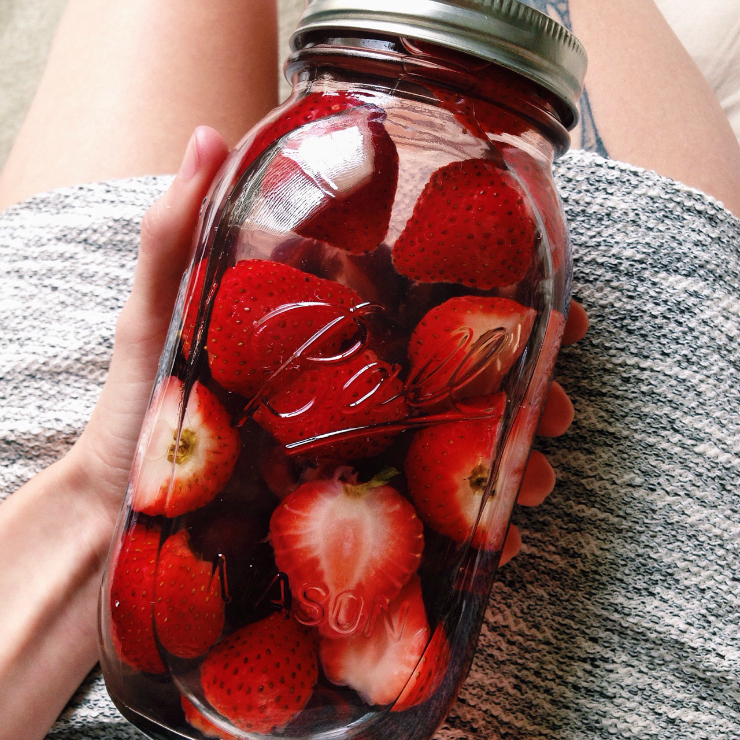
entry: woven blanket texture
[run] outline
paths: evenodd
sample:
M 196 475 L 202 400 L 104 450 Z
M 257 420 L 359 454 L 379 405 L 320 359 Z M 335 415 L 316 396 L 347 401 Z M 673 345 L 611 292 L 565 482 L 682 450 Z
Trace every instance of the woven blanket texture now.
M 574 296 L 584 303 L 592 323 L 587 338 L 562 352 L 555 375 L 575 403 L 576 421 L 564 437 L 536 442 L 557 469 L 558 486 L 542 506 L 514 512 L 524 540 L 523 552 L 501 571 L 491 598 L 471 675 L 437 740 L 597 740 L 619 738 L 678 740 L 737 740 L 740 736 L 740 227 L 740 223 L 710 197 L 652 173 L 582 152 L 571 152 L 556 165 L 556 179 L 570 224 L 574 255 Z M 64 189 L 40 195 L 0 215 L 0 495 L 5 496 L 66 451 L 79 434 L 99 394 L 110 355 L 116 318 L 131 287 L 140 220 L 147 207 L 168 186 L 169 178 L 153 177 Z M 120 716 L 108 698 L 100 674 L 93 671 L 47 737 L 54 740 L 119 740 L 144 737 Z

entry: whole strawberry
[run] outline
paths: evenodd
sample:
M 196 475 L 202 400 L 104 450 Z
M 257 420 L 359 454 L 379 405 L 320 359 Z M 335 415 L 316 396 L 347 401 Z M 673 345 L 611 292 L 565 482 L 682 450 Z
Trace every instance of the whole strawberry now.
M 121 660 L 135 670 L 156 674 L 164 673 L 166 669 L 162 661 L 155 641 L 153 624 L 157 555 L 161 534 L 159 528 L 148 529 L 143 525 L 137 523 L 124 534 L 119 551 L 113 564 L 110 589 L 111 636 L 116 653 Z
M 212 564 L 197 557 L 190 548 L 187 532 L 183 530 L 167 539 L 161 549 L 156 578 L 156 602 L 154 612 L 154 620 L 159 642 L 173 655 L 183 658 L 192 658 L 202 654 L 220 637 L 224 622 L 224 605 L 220 572 Z
M 366 483 L 357 483 L 350 469 L 340 467 L 333 478 L 307 482 L 286 497 L 273 513 L 269 535 L 278 568 L 288 576 L 291 591 L 301 622 L 316 626 L 325 637 L 345 637 L 363 629 L 376 610 L 385 608 L 419 567 L 423 547 L 423 528 L 411 504 L 385 481 L 397 471 L 389 471 Z
M 196 380 L 188 398 L 183 423 L 180 429 L 180 411 L 184 386 L 177 377 L 173 376 L 163 381 L 154 394 L 141 436 L 141 446 L 132 475 L 132 494 L 131 505 L 133 509 L 151 515 L 178 516 L 210 503 L 226 484 L 230 477 L 239 454 L 240 442 L 237 430 L 231 427 L 228 413 L 209 390 Z
M 302 349 L 303 355 L 325 357 L 336 351 L 344 339 L 358 333 L 350 309 L 361 301 L 354 291 L 332 281 L 321 279 L 289 266 L 264 260 L 243 260 L 225 271 L 216 296 L 209 326 L 207 345 L 210 367 L 214 379 L 226 389 L 251 399 L 287 363 Z
M 241 628 L 212 649 L 201 665 L 201 681 L 205 697 L 212 707 L 241 730 L 258 733 L 268 733 L 276 728 L 281 728 L 303 709 L 308 701 L 318 677 L 318 669 L 315 642 L 309 630 L 296 622 L 294 618 L 282 613 L 275 613 L 269 617 Z
M 263 401 L 253 418 L 283 445 L 296 445 L 296 451 L 310 451 L 324 457 L 351 459 L 374 456 L 388 447 L 401 428 L 397 423 L 407 416 L 408 408 L 403 395 L 403 383 L 397 378 L 398 370 L 380 359 L 372 351 L 364 351 L 341 363 L 314 364 Z
M 406 383 L 408 403 L 419 406 L 433 406 L 449 400 L 457 401 L 492 394 L 499 390 L 505 377 L 522 353 L 529 339 L 536 314 L 534 310 L 507 298 L 464 296 L 451 299 L 430 310 L 414 329 L 407 348 L 412 367 Z
M 472 543 L 477 549 L 485 548 L 489 541 L 484 515 L 477 523 L 483 505 L 483 498 L 490 480 L 500 440 L 505 402 L 504 393 L 488 399 L 481 399 L 479 405 L 491 418 L 465 420 L 435 425 L 421 430 L 415 434 L 408 451 L 405 466 L 410 495 L 420 516 L 429 527 L 458 543 L 464 543 L 474 531 Z
M 482 158 L 450 163 L 434 172 L 418 199 L 411 216 L 393 248 L 393 261 L 398 273 L 417 281 L 458 283 L 483 290 L 511 285 L 522 279 L 532 263 L 536 226 L 532 209 L 516 179 L 507 171 L 494 162 Z

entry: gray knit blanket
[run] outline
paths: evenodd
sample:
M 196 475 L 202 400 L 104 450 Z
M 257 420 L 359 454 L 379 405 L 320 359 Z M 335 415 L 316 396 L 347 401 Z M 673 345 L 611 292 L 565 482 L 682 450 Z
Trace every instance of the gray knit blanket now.
M 705 195 L 652 173 L 575 151 L 557 163 L 556 176 L 571 228 L 575 260 L 574 294 L 588 309 L 592 326 L 585 340 L 562 352 L 556 375 L 573 400 L 577 419 L 564 437 L 537 443 L 557 468 L 558 486 L 542 507 L 514 512 L 525 542 L 522 554 L 502 570 L 494 588 L 471 674 L 438 740 L 590 740 L 625 738 L 680 740 L 738 740 L 740 732 L 740 224 L 720 204 Z M 85 423 L 105 377 L 116 317 L 130 288 L 135 260 L 139 223 L 146 208 L 168 186 L 169 178 L 143 178 L 60 190 L 38 196 L 0 215 L 0 490 L 5 496 L 68 449 Z M 92 672 L 48 736 L 52 740 L 143 738 L 113 708 L 98 672 Z

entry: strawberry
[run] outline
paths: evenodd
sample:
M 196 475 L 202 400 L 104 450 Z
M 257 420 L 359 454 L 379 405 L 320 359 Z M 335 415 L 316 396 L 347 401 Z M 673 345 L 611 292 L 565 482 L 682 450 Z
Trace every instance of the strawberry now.
M 492 64 L 488 68 L 485 75 L 480 76 L 476 92 L 484 99 L 494 101 L 498 104 L 515 111 L 526 108 L 535 118 L 542 119 L 542 115 L 537 115 L 539 111 L 545 110 L 552 114 L 558 120 L 562 117 L 553 104 L 556 100 L 555 95 L 528 78 Z
M 440 685 L 450 661 L 450 648 L 443 625 L 438 625 L 424 653 L 414 669 L 409 681 L 393 707 L 391 711 L 402 711 L 418 705 L 429 699 Z
M 398 307 L 404 293 L 407 281 L 395 272 L 393 267 L 390 247 L 383 245 L 371 252 L 360 255 L 356 255 L 315 240 L 296 237 L 281 242 L 272 253 L 271 259 L 295 267 L 319 277 L 332 280 L 353 290 L 366 302 L 379 306 L 393 314 L 397 313 Z
M 299 459 L 288 454 L 283 446 L 277 443 L 273 442 L 265 445 L 259 450 L 259 467 L 262 478 L 275 496 L 281 500 L 305 482 L 333 475 L 336 468 L 336 462 L 326 459 L 319 458 Z
M 330 356 L 344 340 L 357 332 L 357 325 L 350 309 L 361 301 L 355 292 L 334 282 L 315 277 L 292 267 L 264 260 L 243 260 L 225 271 L 216 296 L 208 333 L 208 348 L 209 362 L 214 379 L 225 388 L 251 399 L 288 361 L 301 351 L 308 356 Z
M 201 665 L 201 681 L 205 697 L 212 707 L 241 730 L 258 733 L 268 733 L 275 728 L 281 728 L 305 707 L 318 677 L 318 669 L 315 643 L 308 629 L 297 623 L 290 615 L 275 613 L 265 619 L 242 627 L 212 649 Z
M 242 157 L 238 172 L 237 178 L 241 176 L 258 156 L 271 144 L 290 132 L 316 120 L 322 119 L 363 104 L 363 97 L 356 93 L 349 93 L 344 91 L 310 93 L 296 100 L 289 100 L 249 134 L 253 140 Z
M 373 352 L 366 350 L 341 363 L 315 364 L 267 398 L 257 410 L 253 418 L 284 445 L 306 443 L 295 447 L 296 451 L 317 450 L 322 456 L 349 459 L 373 456 L 387 448 L 401 429 L 396 425 L 389 430 L 383 426 L 404 419 L 409 412 L 403 394 L 403 384 L 397 377 L 399 370 L 379 359 Z
M 488 485 L 500 439 L 505 401 L 504 393 L 482 399 L 475 405 L 479 414 L 483 409 L 491 418 L 469 419 L 436 425 L 418 431 L 413 437 L 406 459 L 406 473 L 410 495 L 421 518 L 434 530 L 458 543 L 464 543 L 473 534 L 472 545 L 479 549 L 485 546 L 488 532 L 482 526 L 476 527 L 485 492 Z
M 139 452 L 132 476 L 132 494 L 131 505 L 133 509 L 151 515 L 178 516 L 208 504 L 223 489 L 231 475 L 240 450 L 240 440 L 237 430 L 231 427 L 228 413 L 207 388 L 196 380 L 191 390 L 181 428 L 179 427 L 183 388 L 183 382 L 173 376 L 163 381 L 155 391 L 141 436 Z
M 212 722 L 189 701 L 185 696 L 181 696 L 181 705 L 187 722 L 194 728 L 198 730 L 203 734 L 209 737 L 215 737 L 224 740 L 239 740 L 236 736 L 223 730 Z
M 157 556 L 161 533 L 159 528 L 148 529 L 138 522 L 124 534 L 119 551 L 113 565 L 110 591 L 111 636 L 117 655 L 122 661 L 135 670 L 156 674 L 164 673 L 166 669 L 161 659 L 154 637 L 153 618 Z
M 569 246 L 568 234 L 559 199 L 549 168 L 525 151 L 514 146 L 504 145 L 500 148 L 505 159 L 520 179 L 523 185 L 528 191 L 541 216 L 545 232 L 548 236 L 552 258 L 552 266 L 553 272 L 557 271 Z
M 262 184 L 265 203 L 260 205 L 253 220 L 255 227 L 269 232 L 284 233 L 291 230 L 303 237 L 318 240 L 354 254 L 361 254 L 372 251 L 381 243 L 387 233 L 398 180 L 398 152 L 383 124 L 385 113 L 375 106 L 361 106 L 324 120 L 316 121 L 287 136 L 281 143 L 281 149 L 268 166 Z
M 393 259 L 397 272 L 416 281 L 458 283 L 483 290 L 511 285 L 522 279 L 532 263 L 536 226 L 531 206 L 515 177 L 492 161 L 481 159 L 471 159 L 449 164 L 435 171 L 416 202 L 413 212 L 393 248 Z
M 212 564 L 197 557 L 190 548 L 188 533 L 184 530 L 167 538 L 161 550 L 156 578 L 156 600 L 154 619 L 158 639 L 162 646 L 172 654 L 182 658 L 194 658 L 204 653 L 220 636 L 224 622 L 224 603 L 221 592 L 221 576 Z
M 422 596 L 421 585 L 418 575 L 413 575 L 398 595 L 384 608 L 376 610 L 373 621 L 366 628 L 348 636 L 336 639 L 321 639 L 319 653 L 326 677 L 333 683 L 353 688 L 368 705 L 389 705 L 401 697 L 402 703 L 396 709 L 406 709 L 422 701 L 432 693 L 429 688 L 436 688 L 446 668 L 444 651 L 430 645 L 437 658 L 425 652 L 431 633 Z M 426 668 L 430 663 L 438 673 L 434 677 L 428 676 Z M 427 663 L 422 663 L 424 654 L 431 658 Z
M 541 348 L 532 376 L 523 401 L 509 433 L 501 457 L 499 483 L 493 506 L 487 508 L 480 524 L 486 532 L 488 540 L 486 548 L 495 551 L 503 547 L 508 521 L 508 513 L 515 502 L 526 466 L 533 440 L 550 385 L 565 325 L 565 317 L 560 312 L 552 310 Z
M 464 296 L 451 299 L 429 311 L 413 331 L 408 347 L 411 369 L 406 385 L 410 405 L 433 405 L 445 400 L 458 400 L 495 393 L 500 389 L 504 378 L 524 350 L 534 323 L 535 311 L 507 298 Z
M 273 514 L 270 525 L 270 541 L 274 550 L 277 567 L 287 575 L 300 622 L 319 627 L 320 633 L 327 637 L 342 637 L 363 629 L 375 610 L 385 608 L 417 569 L 423 548 L 423 527 L 410 503 L 385 481 L 397 473 L 391 470 L 366 483 L 356 483 L 356 477 L 346 468 L 339 468 L 333 478 L 307 482 L 286 497 Z

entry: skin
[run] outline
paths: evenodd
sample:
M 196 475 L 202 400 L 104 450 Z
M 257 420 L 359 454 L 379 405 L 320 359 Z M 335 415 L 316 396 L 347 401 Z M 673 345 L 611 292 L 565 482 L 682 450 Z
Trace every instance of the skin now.
M 176 172 L 194 127 L 205 124 L 218 129 L 231 147 L 277 103 L 277 14 L 274 0 L 94 0 L 70 0 L 57 32 L 40 86 L 0 177 L 0 209 L 44 190 L 80 183 L 135 176 Z
M 699 189 L 717 198 L 735 215 L 740 215 L 740 146 L 714 93 L 652 0 L 612 0 L 608 3 L 589 0 L 523 0 L 529 5 L 553 17 L 572 31 L 588 50 L 589 64 L 585 92 L 580 101 L 581 120 L 572 135 L 572 148 L 581 148 L 651 170 Z
M 96 606 L 102 566 L 125 490 L 132 457 L 180 279 L 189 257 L 190 237 L 201 201 L 229 146 L 276 103 L 275 10 L 272 0 L 213 0 L 207 4 L 191 0 L 70 0 L 41 87 L 0 179 L 0 208 L 55 186 L 144 174 L 176 172 L 189 132 L 203 121 L 222 129 L 226 141 L 210 127 L 197 128 L 171 190 L 147 213 L 142 226 L 141 249 L 133 291 L 119 319 L 110 373 L 88 427 L 68 455 L 27 483 L 0 507 L 0 559 L 13 565 L 0 571 L 0 740 L 40 740 L 97 658 Z M 589 48 L 592 62 L 582 120 L 589 125 L 575 132 L 574 143 L 700 187 L 740 214 L 740 150 L 707 85 L 649 0 L 533 2 L 566 21 Z M 541 454 L 533 453 L 522 485 L 520 504 L 537 505 L 552 491 L 555 473 Z M 565 432 L 572 418 L 572 405 L 558 385 L 552 386 L 539 431 L 547 436 Z M 575 304 L 566 327 L 566 343 L 579 340 L 588 326 L 584 310 Z M 521 538 L 512 526 L 502 562 L 517 552 Z

